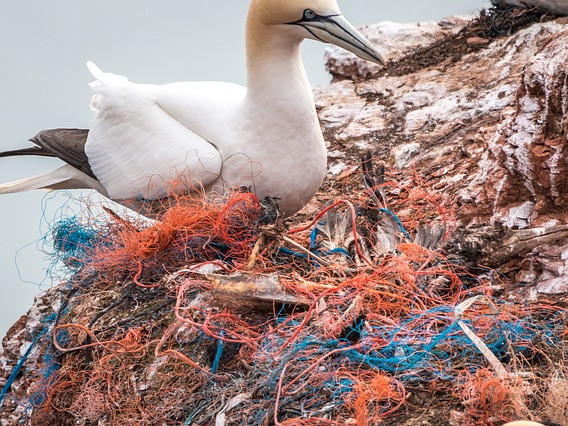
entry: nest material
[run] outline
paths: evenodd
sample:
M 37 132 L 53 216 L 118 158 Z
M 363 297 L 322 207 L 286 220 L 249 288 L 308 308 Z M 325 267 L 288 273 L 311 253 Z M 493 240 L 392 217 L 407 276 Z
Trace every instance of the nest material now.
M 225 205 L 198 205 L 178 199 L 161 221 L 145 226 L 114 217 L 103 226 L 77 222 L 55 232 L 55 254 L 72 268 L 73 275 L 61 291 L 61 304 L 46 322 L 46 336 L 38 340 L 37 371 L 17 398 L 5 402 L 11 410 L 18 404 L 29 407 L 27 421 L 33 424 L 117 424 L 135 421 L 140 424 L 209 424 L 246 425 L 275 424 L 403 424 L 421 418 L 436 424 L 453 420 L 495 425 L 520 415 L 541 419 L 552 418 L 546 408 L 550 397 L 548 376 L 561 381 L 566 351 L 563 305 L 510 300 L 505 288 L 496 293 L 499 275 L 475 276 L 457 250 L 448 258 L 443 247 L 453 229 L 451 206 L 416 176 L 399 180 L 395 174 L 373 178 L 367 166 L 366 187 L 327 207 L 311 221 L 291 229 L 291 224 L 261 225 L 263 215 L 258 203 L 247 194 L 238 194 Z M 474 295 L 490 302 L 465 307 Z M 491 351 L 499 367 L 490 364 L 483 350 Z M 481 342 L 474 343 L 465 330 L 469 329 Z
M 409 53 L 399 60 L 388 64 L 387 68 L 368 78 L 375 78 L 380 75 L 401 76 L 417 72 L 418 70 L 433 67 L 440 67 L 444 69 L 459 61 L 463 56 L 480 50 L 486 47 L 491 41 L 503 36 L 508 36 L 536 22 L 546 22 L 557 18 L 557 16 L 536 8 L 526 9 L 494 6 L 487 10 L 482 10 L 478 16 L 456 34 L 449 35 L 431 45 L 419 48 Z

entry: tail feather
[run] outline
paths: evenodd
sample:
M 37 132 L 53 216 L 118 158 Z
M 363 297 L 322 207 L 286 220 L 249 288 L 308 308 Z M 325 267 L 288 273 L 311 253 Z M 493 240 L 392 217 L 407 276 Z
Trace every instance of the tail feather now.
M 40 189 L 44 190 L 69 189 L 94 189 L 106 196 L 106 192 L 100 183 L 96 180 L 69 165 L 66 165 L 54 171 L 46 174 L 28 178 L 4 184 L 0 184 L 0 194 L 5 194 L 16 193 Z

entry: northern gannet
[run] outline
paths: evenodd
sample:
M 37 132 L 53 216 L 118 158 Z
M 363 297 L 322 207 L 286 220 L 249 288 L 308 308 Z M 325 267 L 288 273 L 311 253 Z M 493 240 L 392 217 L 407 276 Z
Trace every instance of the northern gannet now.
M 308 203 L 322 183 L 326 173 L 327 154 L 314 103 L 313 94 L 300 58 L 300 44 L 306 38 L 331 43 L 350 51 L 364 59 L 385 65 L 376 49 L 343 17 L 335 0 L 251 0 L 246 26 L 247 88 L 235 84 L 218 82 L 184 82 L 161 85 L 137 84 L 122 76 L 104 72 L 91 62 L 87 65 L 95 80 L 91 85 L 94 93 L 91 103 L 95 116 L 91 130 L 63 129 L 43 131 L 31 140 L 37 147 L 0 153 L 0 157 L 19 155 L 39 155 L 60 157 L 67 164 L 50 173 L 0 185 L 0 194 L 37 189 L 94 189 L 112 200 L 147 214 L 150 202 L 174 192 L 202 189 L 209 193 L 223 193 L 231 188 L 248 187 L 261 199 L 267 196 L 277 198 L 282 215 L 292 215 Z

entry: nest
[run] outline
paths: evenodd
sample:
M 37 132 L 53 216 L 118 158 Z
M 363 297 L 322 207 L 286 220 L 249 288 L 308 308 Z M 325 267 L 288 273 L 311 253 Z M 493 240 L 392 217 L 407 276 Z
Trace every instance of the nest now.
M 33 424 L 215 424 L 219 425 L 412 424 L 423 418 L 431 424 L 497 424 L 520 417 L 566 422 L 566 397 L 555 390 L 566 388 L 566 335 L 564 306 L 547 301 L 529 303 L 509 297 L 507 287 L 498 274 L 485 270 L 446 249 L 455 228 L 451 204 L 414 174 L 375 172 L 368 159 L 361 164 L 365 174 L 359 185 L 303 223 L 277 220 L 272 199 L 260 202 L 249 193 L 237 192 L 224 203 L 207 202 L 203 198 L 177 197 L 160 219 L 148 224 L 109 212 L 103 217 L 77 216 L 58 221 L 51 231 L 54 258 L 68 267 L 70 278 L 59 289 L 60 302 L 44 320 L 45 328 L 34 349 L 38 368 L 20 394 L 5 401 L 6 407 L 27 407 L 21 420 Z

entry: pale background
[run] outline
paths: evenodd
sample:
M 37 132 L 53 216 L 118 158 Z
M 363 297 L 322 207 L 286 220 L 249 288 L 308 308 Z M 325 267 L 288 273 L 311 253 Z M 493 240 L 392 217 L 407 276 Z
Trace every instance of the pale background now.
M 104 70 L 125 75 L 135 82 L 160 83 L 188 80 L 220 80 L 244 84 L 244 25 L 248 4 L 247 0 L 171 0 L 161 1 L 139 0 L 0 0 L 0 151 L 27 146 L 25 141 L 42 129 L 61 127 L 88 128 L 92 116 L 89 109 L 90 89 L 86 84 L 92 80 L 85 66 L 86 60 L 93 60 Z M 52 286 L 46 272 L 49 264 L 40 250 L 42 238 L 55 214 L 68 214 L 67 206 L 77 206 L 74 202 L 70 204 L 65 193 L 54 196 L 38 191 L 30 193 L 0 196 L 0 337 L 31 305 L 35 294 Z M 488 0 L 338 0 L 344 14 L 355 26 L 387 20 L 402 22 L 434 20 L 453 14 L 470 14 L 487 6 Z M 56 160 L 29 157 L 0 159 L 0 183 L 50 171 L 60 165 Z M 323 46 L 310 41 L 303 48 L 304 61 L 312 84 L 326 84 L 329 78 L 323 65 Z

